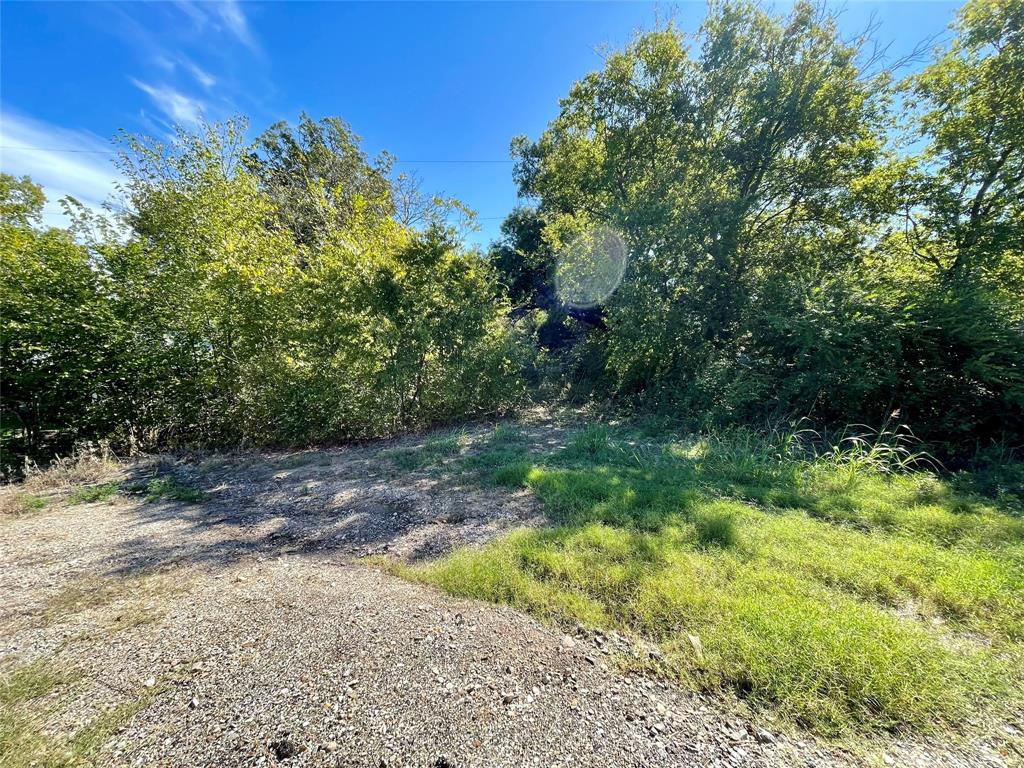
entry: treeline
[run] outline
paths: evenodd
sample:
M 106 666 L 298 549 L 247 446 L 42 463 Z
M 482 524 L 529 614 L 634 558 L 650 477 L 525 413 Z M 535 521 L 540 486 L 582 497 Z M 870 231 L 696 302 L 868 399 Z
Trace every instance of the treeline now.
M 452 202 L 424 197 L 406 178 L 391 179 L 388 156 L 370 164 L 347 126 L 335 118 L 317 122 L 304 118 L 296 130 L 277 124 L 250 147 L 242 139 L 243 125 L 233 123 L 163 145 L 127 138 L 122 159 L 124 208 L 111 222 L 69 205 L 76 222 L 67 230 L 38 227 L 43 195 L 30 181 L 2 177 L 3 416 L 8 456 L 47 454 L 76 439 L 106 437 L 127 448 L 176 445 L 301 444 L 369 437 L 504 409 L 522 396 L 516 345 L 492 269 L 480 255 L 462 247 L 448 221 Z
M 539 140 L 514 140 L 520 193 L 537 201 L 507 218 L 491 259 L 502 269 L 514 303 L 532 313 L 541 351 L 537 376 L 566 390 L 664 409 L 698 423 L 809 419 L 819 424 L 909 424 L 921 437 L 960 450 L 996 438 L 1019 444 L 1024 435 L 1024 5 L 1020 0 L 971 0 L 960 12 L 949 42 L 914 76 L 899 81 L 883 66 L 868 36 L 843 41 L 833 17 L 819 6 L 800 1 L 783 17 L 744 3 L 713 3 L 701 31 L 691 40 L 671 27 L 638 36 L 626 49 L 608 56 L 605 67 L 575 84 Z M 550 282 L 567 245 L 596 226 L 614 226 L 629 244 L 631 258 L 619 289 L 596 307 L 567 309 Z
M 110 216 L 99 217 L 67 201 L 74 222 L 67 230 L 41 227 L 42 193 L 29 179 L 1 178 L 0 225 L 4 459 L 63 450 L 75 439 L 105 437 L 125 446 L 300 444 L 371 437 L 509 408 L 522 400 L 529 385 L 544 396 L 597 397 L 628 407 L 660 410 L 697 425 L 806 418 L 822 424 L 906 422 L 924 438 L 960 449 L 997 438 L 1019 443 L 1024 434 L 1024 9 L 1022 0 L 972 0 L 960 12 L 953 39 L 919 73 L 899 82 L 872 52 L 869 36 L 844 41 L 830 13 L 804 2 L 782 17 L 745 2 L 713 3 L 701 30 L 690 38 L 670 25 L 642 35 L 573 87 L 539 140 L 514 139 L 516 182 L 531 204 L 510 214 L 500 239 L 485 256 L 465 246 L 452 220 L 468 213 L 457 201 L 426 197 L 383 156 L 370 161 L 349 128 L 337 118 L 276 125 L 249 144 L 238 121 L 165 143 L 124 137 L 122 145 L 123 190 Z M 559 271 L 579 242 L 597 231 L 618 233 L 628 253 L 617 287 L 584 306 L 559 295 Z

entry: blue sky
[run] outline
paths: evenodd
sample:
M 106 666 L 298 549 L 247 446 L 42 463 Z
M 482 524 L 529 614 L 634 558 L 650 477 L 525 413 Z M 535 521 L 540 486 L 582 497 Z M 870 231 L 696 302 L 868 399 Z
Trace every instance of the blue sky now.
M 500 220 L 517 203 L 508 155 L 509 140 L 516 134 L 538 135 L 557 112 L 558 102 L 576 79 L 600 67 L 602 46 L 621 47 L 634 32 L 670 15 L 687 31 L 695 30 L 705 12 L 704 3 L 656 4 L 648 2 L 482 3 L 178 2 L 4 2 L 0 8 L 0 168 L 9 173 L 33 175 L 51 197 L 47 212 L 57 211 L 56 198 L 69 193 L 94 206 L 104 199 L 117 179 L 109 159 L 110 139 L 118 130 L 165 135 L 174 122 L 193 126 L 199 119 L 220 120 L 239 112 L 249 117 L 254 134 L 278 119 L 295 120 L 303 110 L 315 117 L 339 114 L 363 137 L 369 154 L 386 149 L 400 158 L 399 170 L 417 172 L 428 192 L 455 195 L 479 212 L 481 230 L 469 239 L 484 244 L 497 236 Z M 876 18 L 877 38 L 896 58 L 947 27 L 959 4 L 942 2 L 854 2 L 844 3 L 841 24 L 850 35 Z

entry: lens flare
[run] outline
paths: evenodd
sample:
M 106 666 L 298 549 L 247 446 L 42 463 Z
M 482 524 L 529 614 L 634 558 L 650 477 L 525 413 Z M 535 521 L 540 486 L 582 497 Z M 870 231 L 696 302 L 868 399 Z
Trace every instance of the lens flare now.
M 555 283 L 560 301 L 565 305 L 576 308 L 588 308 L 603 302 L 614 292 L 622 280 L 628 261 L 628 250 L 622 237 L 612 228 L 602 224 L 582 232 L 565 248 L 559 252 L 555 272 Z

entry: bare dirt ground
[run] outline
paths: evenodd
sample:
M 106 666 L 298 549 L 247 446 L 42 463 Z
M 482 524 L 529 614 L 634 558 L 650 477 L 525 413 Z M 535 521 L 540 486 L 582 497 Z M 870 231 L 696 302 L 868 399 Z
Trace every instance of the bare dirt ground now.
M 442 471 L 397 469 L 384 444 L 296 454 L 214 456 L 188 461 L 139 462 L 114 473 L 129 484 L 168 470 L 207 494 L 196 504 L 121 495 L 99 503 L 71 504 L 67 488 L 48 491 L 44 509 L 0 521 L 0 672 L 39 658 L 73 673 L 73 681 L 47 695 L 34 728 L 57 745 L 85 729 L 98 739 L 81 757 L 103 766 L 542 766 L 648 766 L 1003 765 L 998 757 L 979 748 L 893 741 L 858 755 L 765 724 L 725 699 L 702 696 L 660 681 L 619 672 L 615 656 L 638 651 L 624 639 L 546 626 L 511 610 L 457 599 L 377 570 L 360 559 L 379 554 L 410 560 L 433 557 L 457 545 L 479 543 L 513 527 L 542 521 L 529 496 L 463 486 Z M 526 427 L 536 447 L 556 446 L 565 434 L 551 423 L 532 423 Z M 398 445 L 416 446 L 422 438 L 409 438 Z M 469 442 L 488 428 L 467 432 Z

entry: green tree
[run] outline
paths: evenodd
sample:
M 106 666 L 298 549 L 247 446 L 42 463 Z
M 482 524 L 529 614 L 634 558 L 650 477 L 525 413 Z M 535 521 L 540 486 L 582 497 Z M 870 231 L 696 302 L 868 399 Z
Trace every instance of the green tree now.
M 951 439 L 1024 432 L 1024 130 L 1024 107 L 1019 96 L 1024 88 L 1024 4 L 1018 0 L 971 0 L 958 13 L 951 45 L 938 51 L 934 62 L 904 83 L 915 128 L 910 138 L 925 145 L 923 151 L 882 170 L 886 199 L 899 201 L 897 223 L 878 249 L 890 266 L 895 292 L 904 296 L 906 332 L 904 336 L 907 415 Z
M 396 213 L 388 176 L 391 170 L 391 157 L 385 154 L 371 164 L 361 145 L 360 137 L 339 117 L 329 117 L 316 121 L 303 113 L 295 129 L 284 121 L 276 123 L 259 136 L 245 159 L 247 168 L 259 181 L 261 187 L 273 202 L 282 223 L 291 230 L 299 245 L 317 245 L 332 227 L 343 225 L 355 215 L 357 207 L 368 208 L 378 218 L 388 218 Z
M 609 56 L 603 70 L 587 76 L 572 88 L 557 117 L 536 143 L 516 140 L 520 191 L 537 197 L 553 243 L 597 221 L 619 229 L 630 244 L 630 264 L 623 284 L 608 302 L 607 370 L 614 390 L 710 410 L 738 413 L 747 404 L 763 403 L 772 390 L 771 380 L 752 358 L 751 316 L 757 316 L 766 279 L 783 286 L 785 276 L 800 273 L 807 290 L 859 259 L 859 247 L 868 232 L 855 214 L 858 202 L 850 187 L 871 169 L 882 147 L 886 77 L 867 77 L 857 66 L 858 45 L 841 42 L 833 17 L 808 3 L 797 3 L 787 18 L 777 18 L 749 3 L 714 3 L 690 53 L 689 40 L 671 27 L 638 36 L 625 50 Z
M 93 268 L 91 253 L 64 230 L 41 227 L 41 213 L 46 200 L 40 188 L 29 180 L 0 175 L 0 318 L 4 319 L 0 353 L 3 363 L 2 412 L 4 435 L 4 464 L 8 466 L 19 452 L 35 457 L 48 450 L 64 450 L 76 437 L 92 437 L 110 426 L 103 412 L 97 382 L 104 375 L 113 322 L 110 312 L 106 277 Z
M 1024 85 L 1024 4 L 1019 0 L 972 0 L 963 7 L 953 27 L 957 34 L 949 48 L 939 54 L 937 60 L 904 84 L 918 115 L 918 135 L 927 145 L 908 177 L 904 211 L 908 222 L 908 241 L 914 255 L 933 267 L 946 282 L 980 282 L 1021 295 L 1024 291 L 1024 199 L 1020 194 L 1024 176 L 1024 104 L 1020 98 Z
M 142 429 L 168 430 L 194 440 L 220 441 L 257 436 L 265 427 L 252 405 L 259 400 L 263 379 L 283 352 L 290 316 L 286 302 L 288 284 L 297 270 L 298 252 L 290 232 L 278 224 L 275 205 L 259 188 L 258 180 L 244 169 L 244 124 L 232 121 L 221 128 L 210 127 L 197 134 L 181 133 L 171 146 L 129 138 L 122 163 L 130 211 L 125 217 L 134 238 L 128 246 L 117 250 L 107 267 L 118 282 L 118 313 L 132 330 L 131 359 L 147 388 L 141 392 L 136 417 Z

